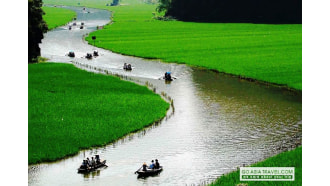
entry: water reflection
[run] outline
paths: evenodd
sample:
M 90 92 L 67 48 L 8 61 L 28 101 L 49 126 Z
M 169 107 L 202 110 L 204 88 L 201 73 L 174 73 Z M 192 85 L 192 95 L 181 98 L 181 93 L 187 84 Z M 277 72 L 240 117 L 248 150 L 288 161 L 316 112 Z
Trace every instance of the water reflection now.
M 92 178 L 92 179 L 97 176 L 100 176 L 101 170 L 95 170 L 97 171 L 93 171 L 89 173 L 80 174 L 84 177 L 82 178 L 88 179 Z M 102 169 L 107 169 L 105 168 L 104 168 Z

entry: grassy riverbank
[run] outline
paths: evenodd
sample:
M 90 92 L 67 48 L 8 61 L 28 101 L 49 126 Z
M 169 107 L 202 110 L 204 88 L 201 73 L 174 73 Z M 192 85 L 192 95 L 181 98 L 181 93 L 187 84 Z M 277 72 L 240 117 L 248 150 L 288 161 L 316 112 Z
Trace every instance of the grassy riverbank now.
M 90 34 L 86 39 L 92 43 L 91 35 L 97 37 L 96 45 L 119 53 L 147 58 L 159 58 L 164 61 L 182 63 L 214 69 L 218 71 L 287 86 L 298 90 L 302 90 L 302 24 L 296 24 L 277 25 L 271 24 L 244 24 L 200 23 L 173 21 L 161 21 L 153 19 L 152 13 L 155 12 L 156 5 L 140 4 L 135 4 L 131 7 L 129 3 L 136 3 L 137 1 L 130 0 L 121 2 L 127 4 L 124 6 L 113 7 L 101 6 L 113 11 L 113 24 L 107 26 L 103 29 Z
M 76 12 L 73 11 L 68 9 L 52 7 L 42 7 L 42 8 L 45 13 L 45 15 L 43 15 L 43 18 L 47 24 L 49 30 L 56 28 L 56 27 L 64 25 L 69 22 L 75 17 L 76 17 Z
M 240 174 L 239 170 L 225 175 L 216 180 L 214 183 L 210 184 L 212 186 L 232 186 L 237 185 L 241 183 L 246 185 L 247 186 L 254 186 L 273 185 L 280 186 L 284 185 L 297 186 L 301 186 L 302 184 L 302 147 L 299 147 L 294 150 L 281 153 L 273 157 L 269 158 L 264 161 L 252 165 L 252 167 L 295 167 L 295 181 L 267 181 L 269 182 L 261 181 L 253 181 L 241 182 L 239 178 Z
M 87 72 L 76 68 L 69 64 L 42 63 L 28 65 L 29 75 L 29 103 L 28 150 L 28 156 L 29 164 L 45 161 L 52 161 L 70 155 L 76 154 L 80 149 L 104 145 L 117 139 L 131 132 L 141 129 L 166 115 L 169 104 L 162 100 L 159 95 L 154 94 L 148 88 L 129 82 L 125 82 L 115 77 Z
M 119 53 L 147 58 L 158 58 L 168 62 L 184 63 L 196 66 L 200 66 L 218 71 L 267 82 L 283 85 L 293 89 L 302 90 L 302 24 L 287 24 L 283 25 L 267 24 L 205 23 L 201 23 L 174 21 L 161 21 L 153 19 L 153 12 L 155 12 L 156 5 L 144 4 L 140 1 L 136 0 L 121 0 L 122 6 L 118 6 L 112 7 L 106 6 L 107 1 L 99 0 L 94 1 L 88 0 L 80 1 L 80 6 L 86 6 L 98 8 L 108 9 L 113 12 L 113 24 L 107 26 L 103 29 L 90 34 L 86 39 L 93 43 L 91 36 L 96 36 L 97 40 L 95 44 L 100 47 Z M 77 5 L 77 2 L 73 1 L 66 2 L 63 0 L 45 0 L 46 3 L 53 3 Z

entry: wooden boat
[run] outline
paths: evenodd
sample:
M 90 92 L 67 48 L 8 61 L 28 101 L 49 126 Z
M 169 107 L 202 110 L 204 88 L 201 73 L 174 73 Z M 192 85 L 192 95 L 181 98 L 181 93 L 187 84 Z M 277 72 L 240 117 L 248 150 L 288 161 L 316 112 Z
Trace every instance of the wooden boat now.
M 98 51 L 96 50 L 93 51 L 93 56 L 99 56 Z
M 166 72 L 163 78 L 164 79 L 166 80 L 164 81 L 173 81 L 171 74 L 171 72 Z
M 135 172 L 136 173 L 137 173 L 139 177 L 146 177 L 156 175 L 160 173 L 163 169 L 163 167 L 161 166 L 157 169 L 148 169 L 148 167 L 146 171 L 141 170 L 143 169 L 142 167 Z
M 85 57 L 88 59 L 92 59 L 92 57 L 93 57 L 91 53 L 87 53 Z
M 69 51 L 68 56 L 71 57 L 75 57 L 75 53 L 73 51 Z
M 131 64 L 126 64 L 125 62 L 123 69 L 128 71 L 132 70 Z
M 105 165 L 106 161 L 107 160 L 104 160 L 102 161 L 94 166 L 95 167 L 88 167 L 88 168 L 82 165 L 77 169 L 78 171 L 78 173 L 88 173 L 96 170 L 97 169 L 98 169 L 102 167 L 107 167 L 106 163 Z

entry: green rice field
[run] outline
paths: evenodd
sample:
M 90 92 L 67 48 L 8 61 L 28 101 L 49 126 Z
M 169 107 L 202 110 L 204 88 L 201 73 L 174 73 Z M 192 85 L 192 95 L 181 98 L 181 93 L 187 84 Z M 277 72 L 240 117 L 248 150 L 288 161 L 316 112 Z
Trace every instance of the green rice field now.
M 76 17 L 76 12 L 67 9 L 52 7 L 47 7 L 43 6 L 42 8 L 45 13 L 45 15 L 43 15 L 43 18 L 47 24 L 49 30 L 56 28 L 56 27 L 64 25 L 69 22 L 75 17 Z
M 249 181 L 241 182 L 240 179 L 240 174 L 239 170 L 225 175 L 216 180 L 214 183 L 210 184 L 212 186 L 232 186 L 241 184 L 243 186 L 243 185 L 248 186 L 262 186 L 266 185 L 275 186 L 284 186 L 288 185 L 293 186 L 301 186 L 302 184 L 302 147 L 299 147 L 294 150 L 281 153 L 273 157 L 269 158 L 264 161 L 255 164 L 250 167 L 294 167 L 295 169 L 295 180 L 293 181 Z
M 28 89 L 28 104 L 29 108 L 28 113 L 28 160 L 29 164 L 47 161 L 53 161 L 68 155 L 74 155 L 81 149 L 105 145 L 118 139 L 129 133 L 143 128 L 164 117 L 170 105 L 146 87 L 140 86 L 130 82 L 123 81 L 116 77 L 109 76 L 87 72 L 79 69 L 70 64 L 46 63 L 40 63 L 38 64 L 28 64 L 29 75 L 28 80 L 29 91 Z
M 298 90 L 302 90 L 302 24 L 253 24 L 231 23 L 203 23 L 172 21 L 162 21 L 152 18 L 158 15 L 155 4 L 145 4 L 138 0 L 121 0 L 121 6 L 110 7 L 105 5 L 110 2 L 103 0 L 84 0 L 79 2 L 79 6 L 83 6 L 107 9 L 113 12 L 113 22 L 101 30 L 92 33 L 85 39 L 93 43 L 91 36 L 96 36 L 97 40 L 95 44 L 100 47 L 119 53 L 147 58 L 157 58 L 167 62 L 185 63 L 189 65 L 198 66 L 257 80 L 281 85 Z M 50 0 L 45 0 L 44 3 L 78 5 L 78 1 Z

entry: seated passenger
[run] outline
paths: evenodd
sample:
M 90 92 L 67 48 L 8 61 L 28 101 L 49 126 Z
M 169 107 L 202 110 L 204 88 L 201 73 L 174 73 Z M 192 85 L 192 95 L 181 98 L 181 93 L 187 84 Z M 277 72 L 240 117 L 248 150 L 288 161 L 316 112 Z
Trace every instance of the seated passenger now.
M 87 164 L 86 160 L 83 160 L 81 167 L 82 168 L 87 168 Z
M 100 160 L 99 155 L 95 155 L 95 158 L 96 164 L 100 164 Z
M 94 157 L 92 157 L 91 162 L 91 167 L 95 167 L 95 162 Z
M 149 169 L 154 169 L 155 167 L 154 160 L 152 160 L 150 166 L 149 164 Z
M 160 163 L 159 165 L 158 159 L 154 160 L 156 161 L 155 165 L 155 169 L 159 169 L 160 167 Z

